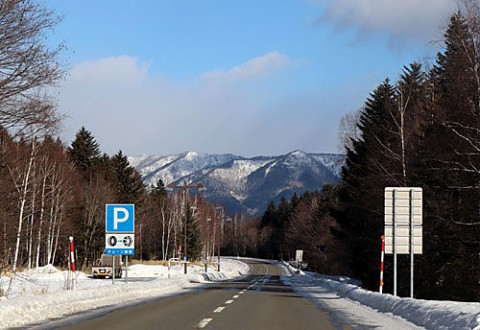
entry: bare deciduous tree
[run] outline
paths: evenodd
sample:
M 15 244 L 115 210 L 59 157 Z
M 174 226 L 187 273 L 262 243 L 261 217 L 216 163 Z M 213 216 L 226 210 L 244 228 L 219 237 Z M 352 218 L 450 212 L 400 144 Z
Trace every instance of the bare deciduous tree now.
M 64 45 L 60 45 L 52 50 L 45 43 L 47 33 L 61 20 L 51 12 L 32 0 L 0 0 L 0 125 L 7 129 L 24 132 L 26 128 L 35 127 L 52 127 L 58 122 L 59 118 L 55 113 L 53 104 L 43 88 L 54 85 L 64 74 L 61 66 L 57 58 Z
M 352 140 L 355 141 L 359 139 L 361 135 L 361 131 L 358 126 L 359 120 L 362 110 L 361 108 L 356 111 L 347 113 L 341 118 L 339 126 L 338 139 L 339 142 L 338 149 L 340 152 L 345 153 L 348 149 L 352 150 Z

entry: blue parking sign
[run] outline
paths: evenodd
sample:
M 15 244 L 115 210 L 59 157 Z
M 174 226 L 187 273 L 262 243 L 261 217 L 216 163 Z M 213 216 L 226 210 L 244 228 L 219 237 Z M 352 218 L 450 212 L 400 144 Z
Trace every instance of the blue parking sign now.
M 134 233 L 134 228 L 135 208 L 134 204 L 106 204 L 106 233 Z

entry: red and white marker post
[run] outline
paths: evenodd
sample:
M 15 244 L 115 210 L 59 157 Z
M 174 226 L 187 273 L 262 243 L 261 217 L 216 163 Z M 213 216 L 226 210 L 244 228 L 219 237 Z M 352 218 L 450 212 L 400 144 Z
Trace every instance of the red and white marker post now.
M 69 237 L 70 243 L 70 261 L 72 276 L 72 287 L 75 291 L 76 289 L 75 268 L 75 264 L 74 249 L 73 237 L 71 236 Z
M 381 254 L 380 273 L 380 278 L 379 293 L 383 293 L 383 286 L 384 282 L 383 282 L 384 264 L 385 245 L 385 237 L 383 234 L 381 237 L 382 243 Z

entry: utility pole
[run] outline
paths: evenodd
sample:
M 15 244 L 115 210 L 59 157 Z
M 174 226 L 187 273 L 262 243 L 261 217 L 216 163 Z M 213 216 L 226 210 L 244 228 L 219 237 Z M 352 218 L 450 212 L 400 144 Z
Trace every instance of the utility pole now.
M 219 206 L 218 206 L 214 208 L 214 230 L 215 230 L 217 222 L 217 210 L 221 211 L 220 212 L 220 224 L 219 237 L 219 241 L 217 245 L 218 266 L 218 267 L 217 271 L 220 272 L 220 249 L 222 241 L 222 234 L 224 215 L 224 211 L 223 207 Z

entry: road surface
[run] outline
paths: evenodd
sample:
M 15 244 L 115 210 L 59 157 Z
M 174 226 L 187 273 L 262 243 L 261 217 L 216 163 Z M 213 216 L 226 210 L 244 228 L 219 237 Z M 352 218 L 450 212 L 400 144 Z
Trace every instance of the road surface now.
M 251 269 L 248 275 L 234 281 L 226 281 L 206 285 L 197 290 L 122 307 L 102 309 L 34 327 L 36 329 L 112 329 L 116 330 L 147 329 L 226 329 L 233 330 L 276 329 L 326 329 L 370 329 L 374 325 L 355 321 L 353 317 L 344 317 L 341 310 L 324 309 L 297 293 L 281 280 L 284 270 L 278 265 L 258 260 L 242 260 L 249 264 Z M 339 296 L 325 299 L 340 299 Z

